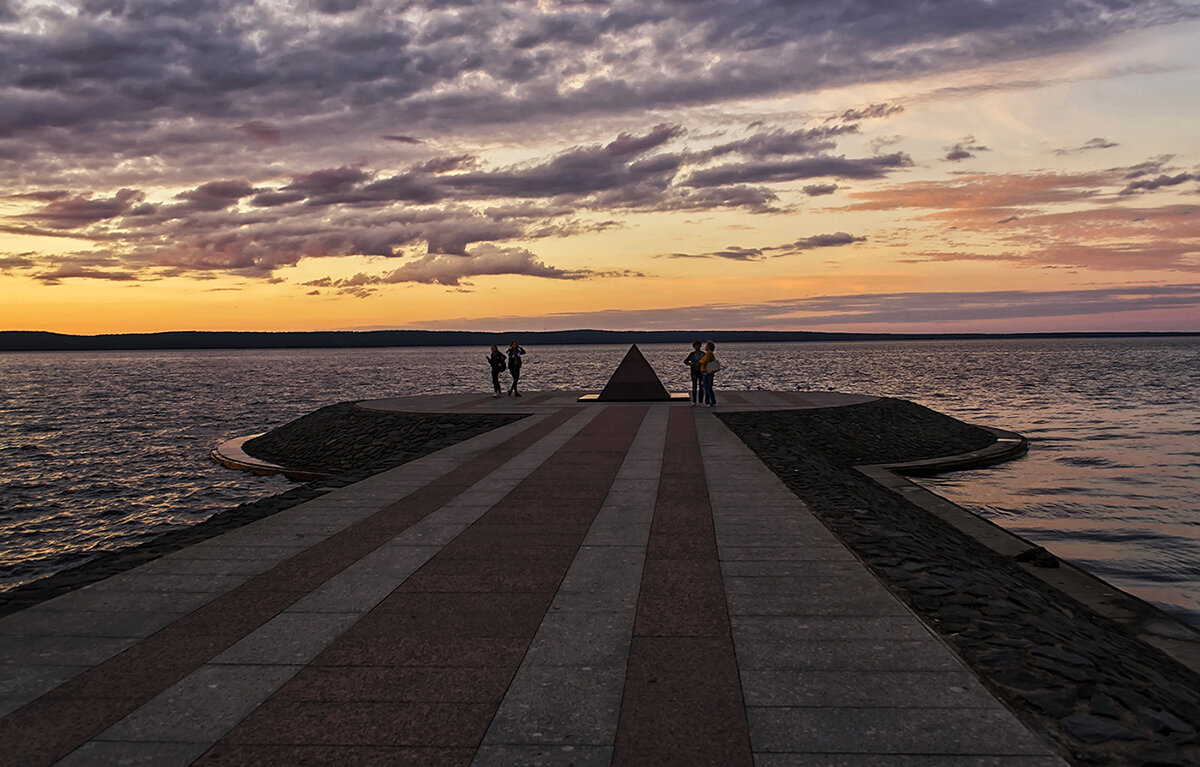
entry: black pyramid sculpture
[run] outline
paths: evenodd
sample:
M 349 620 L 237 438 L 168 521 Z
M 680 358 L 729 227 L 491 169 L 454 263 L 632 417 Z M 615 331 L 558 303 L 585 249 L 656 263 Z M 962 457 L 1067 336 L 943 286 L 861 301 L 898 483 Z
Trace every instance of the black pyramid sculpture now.
M 672 398 L 653 369 L 635 343 L 629 350 L 597 398 L 598 401 L 668 401 Z

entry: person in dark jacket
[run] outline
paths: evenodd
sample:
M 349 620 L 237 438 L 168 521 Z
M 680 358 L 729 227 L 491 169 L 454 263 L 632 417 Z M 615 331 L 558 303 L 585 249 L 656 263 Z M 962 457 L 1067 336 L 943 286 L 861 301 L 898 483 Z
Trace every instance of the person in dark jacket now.
M 494 398 L 498 398 L 502 396 L 502 389 L 499 377 L 500 373 L 504 372 L 506 368 L 506 356 L 498 350 L 496 345 L 490 346 L 490 354 L 487 359 L 491 367 L 492 382 L 494 387 Z
M 700 368 L 700 361 L 705 353 L 701 350 L 702 342 L 697 340 L 692 343 L 693 351 L 686 356 L 683 363 L 690 368 L 691 382 L 691 389 L 690 400 L 692 406 L 699 406 L 702 401 L 702 374 Z
M 522 361 L 521 356 L 525 354 L 525 350 L 514 340 L 507 351 L 507 364 L 512 380 L 509 392 L 509 396 L 523 396 L 517 389 L 520 376 Z

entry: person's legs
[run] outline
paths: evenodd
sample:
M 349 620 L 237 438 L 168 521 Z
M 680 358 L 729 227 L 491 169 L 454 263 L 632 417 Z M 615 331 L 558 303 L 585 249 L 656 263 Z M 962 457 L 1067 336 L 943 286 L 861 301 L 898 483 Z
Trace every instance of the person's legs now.
M 520 367 L 510 367 L 510 373 L 512 378 L 512 382 L 509 391 L 510 394 L 520 396 L 517 390 L 520 374 Z
M 716 402 L 713 386 L 714 382 L 714 374 L 710 373 L 705 373 L 703 382 L 704 394 L 704 404 L 710 407 L 715 406 Z
M 492 378 L 494 389 L 494 396 L 500 396 L 502 391 L 501 386 L 499 379 L 499 375 L 500 371 L 496 369 L 493 369 L 492 374 Z
M 701 383 L 702 375 L 697 369 L 693 369 L 691 373 L 691 404 L 696 405 L 701 404 L 702 398 Z

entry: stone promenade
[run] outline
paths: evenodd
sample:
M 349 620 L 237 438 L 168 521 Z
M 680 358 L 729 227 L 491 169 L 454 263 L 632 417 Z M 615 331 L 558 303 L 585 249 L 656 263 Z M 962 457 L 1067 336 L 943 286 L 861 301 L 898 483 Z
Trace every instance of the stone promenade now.
M 711 412 L 679 403 L 577 403 L 572 396 L 530 393 L 521 400 L 468 397 L 375 401 L 368 408 L 533 413 L 518 421 L 0 620 L 0 765 L 714 765 L 981 766 L 1047 767 L 1064 763 L 991 695 L 961 661 L 873 576 Z M 744 392 L 724 396 L 722 409 L 829 407 L 869 400 L 845 395 Z

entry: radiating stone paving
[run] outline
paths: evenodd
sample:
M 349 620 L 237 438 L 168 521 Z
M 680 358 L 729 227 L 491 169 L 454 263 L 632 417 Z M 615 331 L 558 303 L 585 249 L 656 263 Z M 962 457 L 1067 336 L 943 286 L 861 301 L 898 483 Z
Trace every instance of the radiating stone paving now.
M 1062 763 L 984 690 L 971 673 L 828 532 L 754 455 L 708 412 L 678 404 L 579 405 L 544 395 L 535 415 L 0 621 L 4 678 L 0 691 L 0 765 L 360 764 L 465 765 L 1053 765 Z M 765 393 L 746 392 L 738 406 L 765 405 Z

